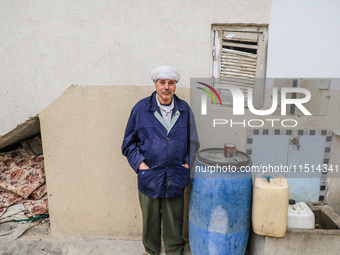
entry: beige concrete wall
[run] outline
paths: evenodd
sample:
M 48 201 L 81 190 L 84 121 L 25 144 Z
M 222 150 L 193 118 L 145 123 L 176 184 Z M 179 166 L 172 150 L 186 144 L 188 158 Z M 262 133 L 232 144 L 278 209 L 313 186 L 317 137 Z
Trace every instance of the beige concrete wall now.
M 250 236 L 250 253 L 253 255 L 288 255 L 286 254 L 302 255 L 309 254 L 307 255 L 332 254 L 338 254 L 340 237 L 338 230 L 323 230 L 319 229 L 311 231 L 305 231 L 301 229 L 288 230 L 285 236 L 281 238 L 262 236 L 260 236 L 251 231 Z
M 51 228 L 54 233 L 62 233 L 80 236 L 126 238 L 139 238 L 141 234 L 141 215 L 138 200 L 137 177 L 122 154 L 120 149 L 127 121 L 134 104 L 142 98 L 150 95 L 154 90 L 153 86 L 142 87 L 134 86 L 73 86 L 68 89 L 39 115 L 41 123 L 41 129 L 48 189 Z M 189 97 L 189 89 L 177 88 L 177 95 L 188 101 Z

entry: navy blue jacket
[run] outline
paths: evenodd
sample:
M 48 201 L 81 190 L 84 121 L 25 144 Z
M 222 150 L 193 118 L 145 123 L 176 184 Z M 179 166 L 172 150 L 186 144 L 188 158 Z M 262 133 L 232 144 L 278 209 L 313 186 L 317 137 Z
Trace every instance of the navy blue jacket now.
M 190 170 L 182 165 L 186 162 L 190 167 L 194 162 L 194 157 L 199 147 L 199 143 L 196 126 L 192 112 L 188 104 L 175 95 L 173 96 L 174 106 L 171 122 L 171 128 L 169 131 L 162 123 L 163 119 L 156 100 L 157 95 L 155 91 L 151 96 L 143 99 L 136 104 L 132 110 L 127 125 L 122 146 L 122 153 L 126 156 L 129 163 L 138 175 L 138 187 L 140 192 L 152 198 L 161 198 L 165 197 L 169 198 L 182 195 L 185 187 L 190 183 Z M 139 170 L 138 167 L 143 161 L 150 168 L 146 170 Z

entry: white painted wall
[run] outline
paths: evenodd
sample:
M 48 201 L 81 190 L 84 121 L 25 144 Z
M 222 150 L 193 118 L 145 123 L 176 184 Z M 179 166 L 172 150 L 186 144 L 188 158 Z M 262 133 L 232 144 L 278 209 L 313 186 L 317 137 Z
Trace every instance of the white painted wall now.
M 273 0 L 272 7 L 269 30 L 267 77 L 272 78 L 340 78 L 340 52 L 339 48 L 340 34 L 340 18 L 339 20 L 340 1 L 334 0 L 327 0 L 323 1 L 315 0 Z M 340 89 L 340 83 L 333 80 L 332 89 Z
M 218 0 L 205 1 L 201 0 L 145 1 L 75 0 L 42 0 L 14 1 L 0 0 L 0 117 L 0 135 L 7 133 L 20 123 L 40 112 L 72 84 L 91 85 L 151 85 L 150 71 L 159 65 L 167 64 L 178 68 L 182 76 L 180 85 L 188 87 L 190 77 L 205 77 L 209 76 L 210 60 L 210 32 L 212 23 L 269 23 L 270 16 L 271 0 L 252 1 Z

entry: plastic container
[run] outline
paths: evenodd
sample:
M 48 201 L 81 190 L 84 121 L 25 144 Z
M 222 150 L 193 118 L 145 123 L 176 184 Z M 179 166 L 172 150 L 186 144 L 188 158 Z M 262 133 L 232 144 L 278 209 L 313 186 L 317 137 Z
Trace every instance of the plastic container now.
M 293 205 L 290 204 L 288 207 L 288 228 L 290 229 L 295 228 L 314 229 L 315 227 L 315 218 L 314 214 L 309 207 L 308 207 L 306 203 L 302 202 L 299 202 Z
M 250 157 L 246 154 L 242 152 L 238 152 L 235 157 L 237 162 L 227 164 L 224 155 L 224 149 L 206 149 L 198 152 L 196 164 L 193 179 L 189 210 L 189 234 L 191 253 L 197 255 L 215 255 L 244 254 L 247 246 L 250 226 L 252 181 L 251 173 L 240 173 L 240 167 L 251 164 Z M 229 167 L 230 171 L 225 171 Z
M 255 177 L 253 192 L 252 221 L 253 231 L 258 235 L 276 237 L 283 237 L 286 233 L 288 217 L 288 210 L 289 192 L 288 183 L 285 177 L 281 175 L 277 177 L 267 176 L 259 174 Z

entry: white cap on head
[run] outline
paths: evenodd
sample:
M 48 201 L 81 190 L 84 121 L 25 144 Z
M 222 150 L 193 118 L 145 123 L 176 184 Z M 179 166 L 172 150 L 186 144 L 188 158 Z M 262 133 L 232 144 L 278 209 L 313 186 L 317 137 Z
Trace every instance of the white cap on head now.
M 159 66 L 151 72 L 151 79 L 156 83 L 157 80 L 160 79 L 167 79 L 174 80 L 178 83 L 179 79 L 180 81 L 180 76 L 178 72 L 175 68 L 167 66 Z

